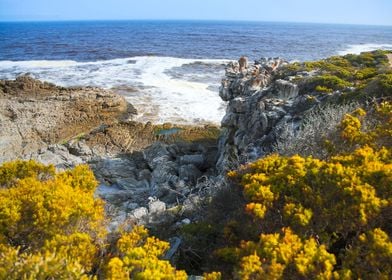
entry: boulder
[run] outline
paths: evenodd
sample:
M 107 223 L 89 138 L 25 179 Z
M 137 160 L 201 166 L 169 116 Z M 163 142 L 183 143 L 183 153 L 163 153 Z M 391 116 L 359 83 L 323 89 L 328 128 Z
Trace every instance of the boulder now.
M 202 154 L 194 154 L 192 155 L 185 155 L 180 157 L 180 165 L 186 165 L 191 164 L 199 168 L 203 168 L 205 161 L 204 155 Z
M 179 171 L 179 179 L 184 181 L 193 185 L 196 183 L 198 178 L 202 176 L 202 172 L 193 164 L 186 164 L 188 165 L 184 165 L 180 166 Z
M 163 202 L 159 200 L 153 200 L 155 201 L 150 201 L 148 205 L 149 209 L 149 212 L 153 214 L 159 214 L 165 211 L 166 211 L 166 204 Z
M 143 207 L 138 207 L 140 208 L 137 208 L 131 211 L 130 214 L 132 216 L 136 219 L 138 220 L 143 218 L 148 215 L 148 211 L 147 208 Z

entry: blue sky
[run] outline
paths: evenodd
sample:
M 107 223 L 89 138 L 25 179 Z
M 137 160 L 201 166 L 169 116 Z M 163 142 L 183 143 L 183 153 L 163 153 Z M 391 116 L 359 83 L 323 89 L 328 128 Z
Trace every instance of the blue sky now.
M 131 19 L 178 19 L 233 20 L 266 21 L 307 22 L 340 23 L 361 24 L 392 25 L 392 0 L 0 0 L 0 21 L 41 20 L 60 20 Z

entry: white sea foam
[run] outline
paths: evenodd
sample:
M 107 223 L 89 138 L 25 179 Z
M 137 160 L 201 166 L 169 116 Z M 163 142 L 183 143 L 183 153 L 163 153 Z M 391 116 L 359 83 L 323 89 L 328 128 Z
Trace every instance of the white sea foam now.
M 365 52 L 372 51 L 380 49 L 387 50 L 392 50 L 392 44 L 387 43 L 383 44 L 375 44 L 370 43 L 366 44 L 360 44 L 348 45 L 348 47 L 344 50 L 337 52 L 340 54 L 338 55 L 355 54 L 360 54 L 361 52 Z
M 192 73 L 180 76 L 184 79 L 170 75 L 168 71 L 180 71 L 183 65 L 201 62 L 213 66 L 220 65 L 228 62 L 223 60 L 208 60 L 184 59 L 169 57 L 134 57 L 93 62 L 78 62 L 66 60 L 62 61 L 0 61 L 0 79 L 12 79 L 23 73 L 28 73 L 38 79 L 64 86 L 97 86 L 108 89 L 112 88 L 119 93 L 124 95 L 128 101 L 136 107 L 139 113 L 135 120 L 144 121 L 151 121 L 155 123 L 173 122 L 187 124 L 199 124 L 212 123 L 219 124 L 225 112 L 225 106 L 219 97 L 218 92 L 210 90 L 210 86 L 218 86 L 220 79 L 224 73 L 223 66 L 216 72 L 216 67 L 203 73 L 209 82 L 200 82 L 200 73 L 194 76 L 196 81 L 192 81 Z

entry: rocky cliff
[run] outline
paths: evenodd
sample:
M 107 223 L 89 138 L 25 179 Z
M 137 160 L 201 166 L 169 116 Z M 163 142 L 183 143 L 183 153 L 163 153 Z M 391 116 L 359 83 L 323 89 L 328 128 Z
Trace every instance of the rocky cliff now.
M 227 65 L 225 77 L 220 88 L 220 95 L 223 100 L 228 101 L 226 113 L 221 123 L 222 133 L 219 142 L 219 158 L 216 166 L 222 174 L 245 163 L 259 158 L 269 153 L 276 151 L 276 145 L 282 138 L 288 135 L 295 135 L 296 131 L 303 125 L 303 121 L 312 109 L 325 104 L 341 95 L 341 91 L 338 90 L 327 94 L 319 91 L 309 89 L 309 85 L 314 77 L 320 74 L 320 70 L 302 71 L 290 71 L 290 64 L 279 58 L 271 58 L 255 61 L 252 66 L 241 67 L 236 61 Z

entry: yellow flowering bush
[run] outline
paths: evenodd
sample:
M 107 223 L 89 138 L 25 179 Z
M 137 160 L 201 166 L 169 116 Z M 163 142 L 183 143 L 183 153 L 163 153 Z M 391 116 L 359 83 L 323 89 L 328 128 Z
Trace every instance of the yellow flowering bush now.
M 345 144 L 344 149 L 334 145 L 335 154 L 326 160 L 300 156 L 284 157 L 273 154 L 227 174 L 231 179 L 238 182 L 241 187 L 246 204 L 245 209 L 261 227 L 260 240 L 242 241 L 240 247 L 217 250 L 217 255 L 236 264 L 234 271 L 235 278 L 242 279 L 392 279 L 392 248 L 390 218 L 392 214 L 392 152 L 391 145 L 392 107 L 390 102 L 380 103 L 370 115 L 361 108 L 344 117 L 340 125 L 340 142 Z M 366 119 L 372 117 L 372 126 L 366 126 Z
M 141 279 L 187 279 L 185 271 L 178 271 L 167 261 L 160 259 L 169 247 L 168 243 L 149 236 L 147 230 L 142 227 L 136 227 L 130 232 L 123 232 L 118 239 L 113 241 L 113 233 L 109 235 L 105 227 L 103 201 L 93 195 L 98 184 L 88 166 L 78 166 L 71 170 L 56 173 L 53 166 L 45 166 L 33 161 L 14 161 L 0 166 L 0 279 Z
M 187 279 L 187 274 L 183 271 L 176 271 L 167 260 L 163 260 L 159 259 L 169 247 L 169 243 L 158 240 L 154 237 L 149 237 L 146 229 L 142 227 L 135 227 L 131 233 L 123 234 L 117 242 L 117 246 L 120 258 L 114 260 L 112 259 L 108 267 L 108 274 L 115 279 L 129 279 L 129 275 L 133 279 Z M 119 278 L 119 275 L 125 275 L 125 278 Z
M 283 228 L 281 233 L 265 234 L 261 234 L 260 238 L 258 242 L 242 242 L 241 247 L 237 249 L 238 254 L 243 256 L 240 260 L 239 268 L 236 272 L 236 278 L 243 279 L 279 279 L 283 278 L 296 279 L 330 279 L 334 274 L 333 270 L 336 263 L 335 256 L 327 251 L 325 245 L 319 245 L 316 240 L 312 238 L 302 241 L 300 237 L 293 233 L 290 228 Z

